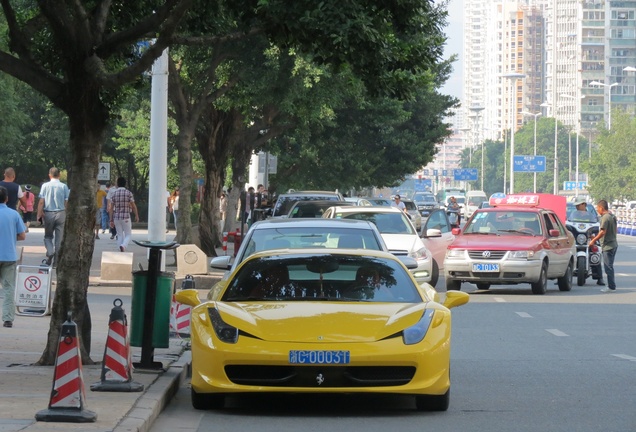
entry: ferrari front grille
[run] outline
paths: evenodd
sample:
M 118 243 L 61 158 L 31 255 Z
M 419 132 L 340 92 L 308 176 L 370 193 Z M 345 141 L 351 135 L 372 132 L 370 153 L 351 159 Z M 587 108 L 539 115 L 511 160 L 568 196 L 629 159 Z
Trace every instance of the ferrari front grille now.
M 408 384 L 415 374 L 416 368 L 409 366 L 265 366 L 240 365 L 229 365 L 224 368 L 228 378 L 235 384 L 244 385 L 278 387 L 302 387 L 306 388 L 327 387 L 333 388 L 346 387 L 363 387 L 396 386 Z

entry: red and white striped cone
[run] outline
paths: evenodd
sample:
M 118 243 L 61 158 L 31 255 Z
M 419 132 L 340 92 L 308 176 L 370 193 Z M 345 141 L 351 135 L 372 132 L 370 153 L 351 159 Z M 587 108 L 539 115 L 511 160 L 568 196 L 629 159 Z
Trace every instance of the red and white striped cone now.
M 83 380 L 82 366 L 77 335 L 77 327 L 69 311 L 67 321 L 63 323 L 57 352 L 52 390 L 48 409 L 42 410 L 36 413 L 35 417 L 37 421 L 54 422 L 72 422 L 76 423 L 95 422 L 97 418 L 97 413 L 84 409 L 85 391 Z
M 176 330 L 179 336 L 184 337 L 190 337 L 190 325 L 191 307 L 187 305 L 177 303 L 176 320 Z
M 224 255 L 227 255 L 227 248 L 228 236 L 228 232 L 223 232 L 222 247 L 222 249 L 224 253 Z
M 114 305 L 109 318 L 109 330 L 106 343 L 102 365 L 101 381 L 90 386 L 92 391 L 134 392 L 143 391 L 145 385 L 132 381 L 132 368 L 130 344 L 128 338 L 127 321 L 125 313 L 122 307 L 123 302 L 119 298 L 114 300 Z

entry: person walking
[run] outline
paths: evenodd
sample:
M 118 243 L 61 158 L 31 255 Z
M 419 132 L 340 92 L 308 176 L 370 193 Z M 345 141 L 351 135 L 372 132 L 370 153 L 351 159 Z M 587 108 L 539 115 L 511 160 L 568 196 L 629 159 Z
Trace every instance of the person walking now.
M 58 254 L 64 232 L 65 216 L 65 212 L 70 192 L 68 186 L 59 180 L 60 172 L 57 167 L 52 167 L 49 171 L 49 175 L 50 181 L 43 184 L 40 190 L 37 214 L 38 219 L 42 218 L 45 230 L 44 238 L 44 242 L 46 249 L 46 264 L 51 265 L 57 262 Z
M 255 192 L 254 188 L 250 186 L 247 191 L 243 191 L 240 196 L 241 218 L 241 222 L 243 229 L 243 231 L 247 231 L 251 225 L 252 221 L 252 216 L 256 200 L 255 197 Z
M 106 182 L 102 188 L 105 193 L 102 198 L 100 208 L 101 220 L 100 224 L 101 226 L 102 234 L 105 234 L 108 229 L 109 231 L 109 225 L 108 202 L 108 192 L 111 186 L 111 182 Z
M 15 182 L 16 174 L 14 168 L 9 167 L 4 170 L 4 180 L 0 181 L 0 185 L 6 188 L 8 192 L 8 199 L 7 206 L 13 210 L 17 210 L 17 206 L 18 200 L 24 206 L 26 206 L 26 199 L 21 188 L 19 184 Z
M 106 201 L 107 211 L 108 217 L 107 215 L 109 229 L 110 235 L 111 233 L 110 240 L 118 238 L 116 229 L 114 225 L 110 224 L 110 211 L 112 196 L 117 189 L 117 186 L 111 186 L 109 182 L 107 185 L 107 194 Z
M 103 224 L 102 211 L 102 206 L 104 202 L 107 195 L 105 188 L 97 183 L 96 200 L 96 214 L 95 235 L 95 239 L 100 239 L 99 235 L 99 231 Z
M 169 211 L 171 214 L 172 212 L 175 231 L 177 231 L 177 225 L 179 205 L 179 187 L 176 187 L 170 196 L 169 203 Z
M 132 192 L 126 189 L 126 179 L 120 176 L 117 180 L 117 189 L 112 195 L 109 209 L 110 219 L 110 224 L 116 228 L 118 235 L 118 243 L 120 251 L 124 252 L 131 238 L 132 228 L 130 213 L 133 212 L 135 216 L 135 222 L 139 222 L 138 210 L 136 206 Z
M 599 200 L 596 207 L 597 211 L 601 216 L 600 222 L 599 233 L 590 240 L 589 246 L 592 247 L 600 239 L 603 258 L 603 263 L 608 285 L 600 291 L 606 293 L 616 291 L 614 268 L 614 261 L 618 246 L 617 237 L 617 221 L 614 215 L 609 212 L 607 200 Z M 603 280 L 602 277 L 598 280 Z
M 4 294 L 2 313 L 3 326 L 9 328 L 13 327 L 13 323 L 15 316 L 15 286 L 17 261 L 16 242 L 25 240 L 26 236 L 26 229 L 17 211 L 10 209 L 7 205 L 9 197 L 8 189 L 0 185 L 0 282 L 2 286 Z
M 24 206 L 21 201 L 19 208 L 22 213 L 23 221 L 25 225 L 27 234 L 29 232 L 29 228 L 32 218 L 32 214 L 34 209 L 35 195 L 31 191 L 31 185 L 25 185 L 25 191 L 24 195 L 26 203 Z
M 405 212 L 406 212 L 406 208 L 404 203 L 401 200 L 401 199 L 400 195 L 396 194 L 394 197 L 394 201 L 391 204 L 392 207 L 395 207 Z
M 227 205 L 228 205 L 227 201 L 227 197 L 225 193 L 223 191 L 220 196 L 219 206 L 220 216 L 220 220 L 224 222 L 226 218 L 227 210 Z

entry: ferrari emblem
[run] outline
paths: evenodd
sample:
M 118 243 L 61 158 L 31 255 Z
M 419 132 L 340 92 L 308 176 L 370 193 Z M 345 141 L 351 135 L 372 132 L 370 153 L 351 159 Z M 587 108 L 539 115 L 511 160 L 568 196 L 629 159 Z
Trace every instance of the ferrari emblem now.
M 324 383 L 325 379 L 323 375 L 324 374 L 319 373 L 316 377 L 316 381 L 318 385 L 320 385 Z

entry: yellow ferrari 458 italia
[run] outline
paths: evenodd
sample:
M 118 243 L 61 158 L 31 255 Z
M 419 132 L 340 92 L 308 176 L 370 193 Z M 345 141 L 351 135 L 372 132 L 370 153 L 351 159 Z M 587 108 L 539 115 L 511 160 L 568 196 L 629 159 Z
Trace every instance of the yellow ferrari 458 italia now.
M 442 305 L 436 302 L 428 285 L 419 286 L 403 263 L 393 255 L 382 251 L 336 249 L 297 249 L 268 251 L 253 254 L 236 268 L 222 289 L 204 303 L 200 301 L 196 290 L 181 290 L 176 293 L 176 301 L 193 306 L 191 319 L 192 363 L 191 397 L 194 409 L 223 408 L 226 395 L 234 393 L 377 393 L 414 395 L 417 409 L 443 411 L 449 407 L 451 314 L 449 309 L 467 303 L 470 297 L 464 292 L 448 292 Z

